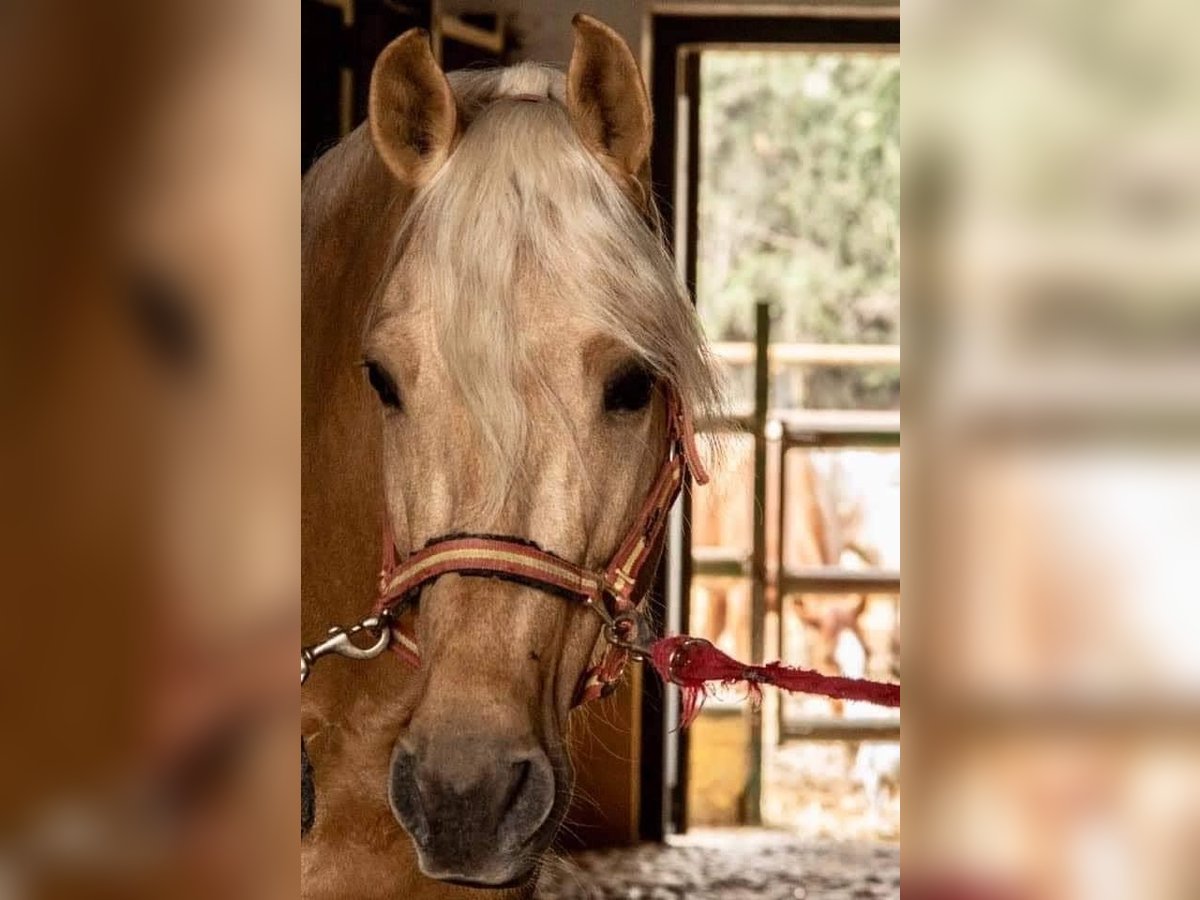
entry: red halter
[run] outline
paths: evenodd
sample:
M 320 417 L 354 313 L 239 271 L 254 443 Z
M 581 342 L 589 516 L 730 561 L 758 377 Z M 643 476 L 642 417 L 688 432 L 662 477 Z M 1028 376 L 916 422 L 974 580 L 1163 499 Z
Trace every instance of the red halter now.
M 708 482 L 708 475 L 697 453 L 690 414 L 670 388 L 666 391 L 669 441 L 666 456 L 643 505 L 626 536 L 603 570 L 590 570 L 517 537 L 486 535 L 448 535 L 434 539 L 399 563 L 389 525 L 384 528 L 383 561 L 375 613 L 392 620 L 392 648 L 412 665 L 419 665 L 419 650 L 411 633 L 404 630 L 399 621 L 400 608 L 415 597 L 419 588 L 445 574 L 484 576 L 530 585 L 573 601 L 581 602 L 597 613 L 605 623 L 604 636 L 610 645 L 599 662 L 584 673 L 576 690 L 575 705 L 609 693 L 621 677 L 624 667 L 638 641 L 641 623 L 636 611 L 649 586 L 647 565 L 656 560 L 661 549 L 669 512 L 681 489 L 686 471 L 700 484 Z

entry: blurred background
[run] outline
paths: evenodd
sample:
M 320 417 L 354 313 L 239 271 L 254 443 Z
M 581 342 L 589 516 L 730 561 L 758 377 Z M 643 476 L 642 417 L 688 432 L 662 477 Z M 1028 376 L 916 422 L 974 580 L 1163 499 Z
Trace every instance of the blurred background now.
M 706 636 L 733 654 L 897 681 L 905 660 L 904 779 L 900 779 L 899 717 L 801 697 L 754 706 L 736 691 L 715 696 L 690 731 L 677 731 L 678 698 L 638 677 L 601 716 L 581 724 L 580 751 L 606 760 L 557 862 L 543 874 L 542 896 L 898 897 L 900 855 L 914 897 L 1185 898 L 1200 896 L 1200 612 L 1193 561 L 1200 532 L 1200 162 L 1200 11 L 1190 2 L 906 2 L 902 53 L 897 5 L 869 2 L 446 2 L 194 0 L 16 1 L 0 12 L 0 538 L 5 628 L 0 629 L 0 896 L 297 897 L 295 744 L 299 489 L 298 141 L 303 169 L 363 118 L 366 82 L 377 51 L 408 26 L 426 26 L 446 68 L 528 59 L 566 63 L 573 12 L 592 12 L 620 31 L 642 61 L 656 111 L 655 186 L 682 272 L 729 377 L 729 416 L 703 426 L 728 440 L 717 483 L 683 501 L 654 611 L 665 628 Z M 900 467 L 900 319 L 905 318 L 905 465 Z M 906 628 L 900 641 L 900 533 L 904 533 Z M 900 220 L 907 252 L 901 289 Z
M 906 785 L 916 784 L 904 846 L 905 879 L 917 892 L 938 885 L 984 885 L 992 896 L 1190 898 L 1200 886 L 1200 757 L 1195 743 L 1200 702 L 1193 554 L 1200 543 L 1200 462 L 1196 454 L 1200 405 L 1200 242 L 1200 69 L 1184 35 L 1196 33 L 1199 9 L 1190 3 L 912 3 L 905 8 L 905 358 L 911 363 L 906 421 L 908 498 L 904 512 L 909 598 L 905 651 L 909 681 Z
M 0 897 L 295 897 L 298 893 L 295 652 L 299 639 L 299 195 L 294 163 L 299 132 L 299 16 L 292 2 L 42 2 L 6 3 L 0 14 L 0 526 L 5 626 L 0 631 Z

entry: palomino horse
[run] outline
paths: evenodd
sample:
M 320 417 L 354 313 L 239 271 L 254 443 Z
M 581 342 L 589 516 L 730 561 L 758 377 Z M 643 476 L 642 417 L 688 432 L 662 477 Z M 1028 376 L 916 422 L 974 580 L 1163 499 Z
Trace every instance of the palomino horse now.
M 578 15 L 568 74 L 535 65 L 443 75 L 421 31 L 406 32 L 381 54 L 372 77 L 368 121 L 312 167 L 303 188 L 303 633 L 310 641 L 331 624 L 357 621 L 371 606 L 385 526 L 403 556 L 438 538 L 462 533 L 517 536 L 582 567 L 604 567 L 633 521 L 667 453 L 667 392 L 689 410 L 713 405 L 718 389 L 695 315 L 659 236 L 645 175 L 652 125 L 647 95 L 629 48 L 603 23 Z M 563 738 L 578 681 L 597 651 L 600 619 L 538 587 L 462 573 L 446 575 L 422 588 L 416 631 L 422 662 L 415 670 L 390 657 L 365 663 L 330 660 L 302 691 L 302 734 L 311 764 L 315 816 L 302 844 L 303 897 L 453 897 L 481 885 L 528 897 L 538 862 L 562 821 L 574 777 Z

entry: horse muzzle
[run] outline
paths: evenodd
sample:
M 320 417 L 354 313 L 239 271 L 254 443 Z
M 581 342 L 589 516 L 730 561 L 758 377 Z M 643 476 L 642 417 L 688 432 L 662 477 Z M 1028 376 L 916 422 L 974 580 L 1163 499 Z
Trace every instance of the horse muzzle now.
M 422 873 L 435 879 L 493 887 L 507 885 L 529 874 L 554 832 L 550 820 L 555 807 L 557 784 L 551 760 L 534 739 L 508 739 L 480 733 L 470 735 L 447 728 L 440 733 L 423 736 L 404 735 L 396 745 L 391 765 L 389 798 L 394 815 L 414 840 Z

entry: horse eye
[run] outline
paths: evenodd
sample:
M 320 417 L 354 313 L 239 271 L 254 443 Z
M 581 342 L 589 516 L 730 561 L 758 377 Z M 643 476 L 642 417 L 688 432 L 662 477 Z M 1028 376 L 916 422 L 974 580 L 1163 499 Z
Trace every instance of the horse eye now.
M 604 391 L 604 407 L 607 412 L 633 412 L 641 410 L 649 404 L 654 385 L 654 376 L 648 369 L 638 363 L 624 367 L 616 372 L 606 383 Z
M 365 360 L 362 365 L 366 370 L 369 384 L 376 393 L 384 406 L 396 410 L 402 410 L 402 404 L 399 391 L 392 377 L 382 365 L 372 360 Z

